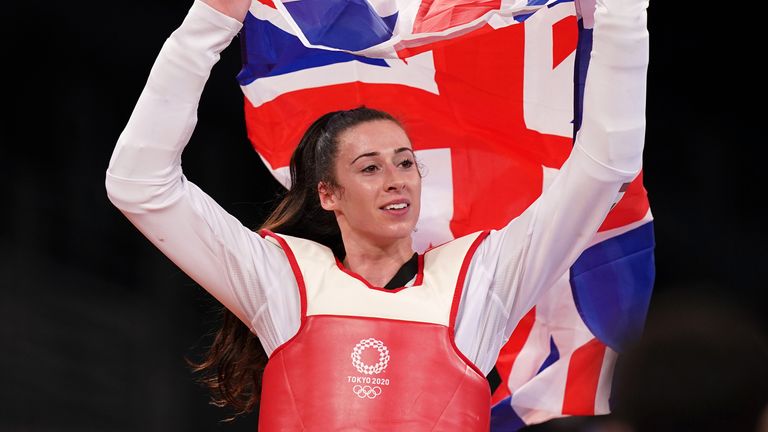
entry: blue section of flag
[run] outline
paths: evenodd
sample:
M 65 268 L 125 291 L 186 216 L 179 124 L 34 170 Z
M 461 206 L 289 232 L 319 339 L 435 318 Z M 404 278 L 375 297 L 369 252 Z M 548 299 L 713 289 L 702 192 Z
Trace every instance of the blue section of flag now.
M 527 6 L 539 6 L 546 5 L 549 9 L 561 3 L 573 2 L 575 0 L 556 0 L 551 3 L 547 4 L 547 2 L 552 0 L 527 0 Z M 519 14 L 514 16 L 515 21 L 520 22 L 524 22 L 528 18 L 536 12 L 527 13 Z
M 564 3 L 572 2 L 575 0 L 557 0 L 553 2 L 548 4 L 547 7 L 550 8 L 551 8 L 559 4 Z
M 578 41 L 575 55 L 574 76 L 574 137 L 581 126 L 583 115 L 583 98 L 586 79 L 589 63 L 591 56 L 593 37 L 592 29 L 585 29 L 583 26 L 583 20 L 578 20 Z
M 576 307 L 582 319 L 591 332 L 602 342 L 615 351 L 620 352 L 630 343 L 637 340 L 642 332 L 650 300 L 655 276 L 653 223 L 649 222 L 635 229 L 597 244 L 584 251 L 570 270 L 570 281 Z
M 390 32 L 393 31 L 397 21 L 398 17 L 398 13 L 397 12 L 389 16 L 383 17 L 382 18 L 382 19 L 387 27 L 390 29 Z
M 516 15 L 514 17 L 515 21 L 519 22 L 523 22 L 524 21 L 528 18 L 534 14 L 532 13 L 524 13 L 526 14 L 522 14 Z
M 502 400 L 492 407 L 491 412 L 491 430 L 495 431 L 514 432 L 526 426 L 524 422 L 517 414 L 511 405 L 511 396 Z
M 389 67 L 383 59 L 375 59 L 349 54 L 343 52 L 309 48 L 305 47 L 298 37 L 286 32 L 267 21 L 258 19 L 249 13 L 244 22 L 244 26 L 241 32 L 242 61 L 243 66 L 237 77 L 240 85 L 247 85 L 259 78 L 267 76 L 274 76 L 331 64 L 353 61 L 358 61 L 376 66 Z
M 366 0 L 301 0 L 283 3 L 308 40 L 314 45 L 323 45 L 335 48 L 356 51 L 377 45 L 390 39 L 397 19 L 397 13 L 387 17 L 380 17 Z
M 537 372 L 538 375 L 540 373 L 555 362 L 560 359 L 560 354 L 556 344 L 555 343 L 554 338 L 550 335 L 550 353 L 544 361 Z

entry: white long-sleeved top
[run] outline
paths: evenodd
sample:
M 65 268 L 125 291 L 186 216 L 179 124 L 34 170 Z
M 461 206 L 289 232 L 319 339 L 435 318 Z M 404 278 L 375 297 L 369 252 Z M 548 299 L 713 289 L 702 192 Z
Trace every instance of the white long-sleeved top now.
M 243 24 L 196 0 L 184 21 L 163 46 L 130 119 L 115 148 L 105 177 L 109 198 L 152 243 L 238 317 L 257 335 L 268 354 L 297 333 L 300 322 L 300 303 L 297 285 L 283 250 L 243 225 L 182 174 L 181 154 L 194 129 L 199 98 L 214 64 Z M 591 240 L 616 199 L 621 186 L 635 178 L 641 167 L 644 132 L 645 90 L 648 49 L 646 18 L 647 0 L 598 0 L 593 37 L 593 51 L 585 88 L 583 124 L 571 154 L 550 187 L 528 209 L 500 230 L 492 231 L 475 252 L 469 266 L 455 328 L 456 346 L 486 374 L 492 369 L 499 351 L 520 319 L 534 305 L 548 287 L 564 274 Z

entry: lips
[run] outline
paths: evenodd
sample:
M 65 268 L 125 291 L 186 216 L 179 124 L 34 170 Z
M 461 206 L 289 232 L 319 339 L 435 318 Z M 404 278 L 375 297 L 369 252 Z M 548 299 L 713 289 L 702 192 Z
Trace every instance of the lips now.
M 409 205 L 405 203 L 402 203 L 398 204 L 394 204 L 387 206 L 382 209 L 386 210 L 401 210 L 406 208 L 410 206 Z
M 410 201 L 402 199 L 401 200 L 397 200 L 389 202 L 383 206 L 380 207 L 380 209 L 390 211 L 401 211 L 405 210 L 410 207 Z

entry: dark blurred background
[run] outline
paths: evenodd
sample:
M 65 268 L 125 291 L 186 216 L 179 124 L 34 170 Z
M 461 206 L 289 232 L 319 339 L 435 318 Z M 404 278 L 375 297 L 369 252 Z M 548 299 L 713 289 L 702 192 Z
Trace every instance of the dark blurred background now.
M 164 39 L 179 25 L 192 1 L 161 2 L 136 0 L 117 3 L 75 2 L 28 3 L 5 6 L 2 15 L 4 103 L 0 145 L 2 208 L 0 212 L 0 431 L 255 431 L 255 415 L 229 423 L 219 423 L 228 413 L 207 404 L 207 393 L 195 384 L 184 357 L 198 358 L 216 323 L 217 303 L 162 255 L 107 201 L 103 178 L 116 139 L 126 123 Z M 766 122 L 760 58 L 765 40 L 758 15 L 748 5 L 713 11 L 693 2 L 656 1 L 649 8 L 651 48 L 644 177 L 655 219 L 657 280 L 648 322 L 650 334 L 677 326 L 667 311 L 698 304 L 700 296 L 735 321 L 722 321 L 735 340 L 750 332 L 763 337 L 768 327 L 768 258 L 763 214 L 757 209 L 766 205 L 761 156 Z M 255 226 L 265 217 L 279 189 L 247 142 L 242 112 L 242 94 L 234 78 L 240 66 L 238 49 L 227 48 L 203 95 L 198 126 L 184 157 L 185 173 L 246 225 Z M 737 360 L 755 352 L 732 350 L 733 370 L 761 367 Z M 593 419 L 555 428 L 556 422 L 536 430 L 587 430 Z M 702 371 L 705 376 L 730 373 L 720 361 Z M 702 338 L 716 344 L 729 338 L 708 338 L 704 328 Z

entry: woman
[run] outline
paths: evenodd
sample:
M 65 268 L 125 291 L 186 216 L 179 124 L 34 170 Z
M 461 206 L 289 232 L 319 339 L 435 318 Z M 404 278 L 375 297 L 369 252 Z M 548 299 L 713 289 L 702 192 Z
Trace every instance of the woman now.
M 252 407 L 259 389 L 253 380 L 254 339 L 242 334 L 245 327 L 256 336 L 269 358 L 261 386 L 259 430 L 487 430 L 489 422 L 489 390 L 484 378 L 516 324 L 550 285 L 566 271 L 590 241 L 624 185 L 640 171 L 643 142 L 647 55 L 646 2 L 639 0 L 600 0 L 596 11 L 593 50 L 585 92 L 583 125 L 573 150 L 555 181 L 530 208 L 502 229 L 464 236 L 421 255 L 414 255 L 410 236 L 419 215 L 421 180 L 407 132 L 388 114 L 364 108 L 324 115 L 309 128 L 291 159 L 292 188 L 265 226 L 273 231 L 251 232 L 181 174 L 180 155 L 194 127 L 198 100 L 213 63 L 239 30 L 251 0 L 197 0 L 185 20 L 164 45 L 128 125 L 118 141 L 106 177 L 110 200 L 164 253 L 220 301 L 244 326 L 225 325 L 204 367 L 216 367 L 221 374 L 211 378 L 220 402 Z

